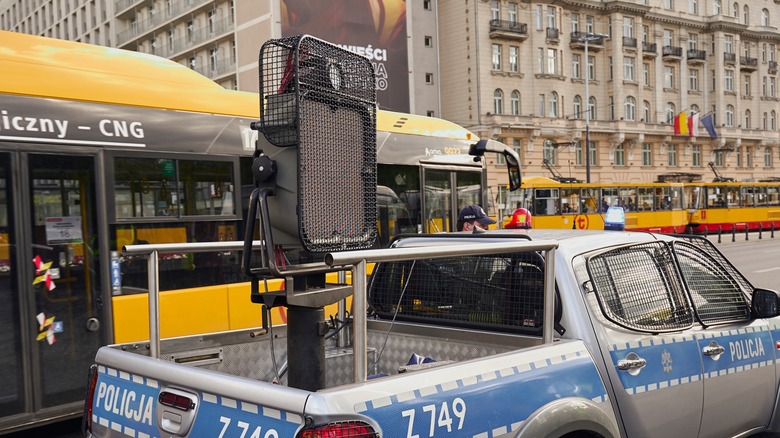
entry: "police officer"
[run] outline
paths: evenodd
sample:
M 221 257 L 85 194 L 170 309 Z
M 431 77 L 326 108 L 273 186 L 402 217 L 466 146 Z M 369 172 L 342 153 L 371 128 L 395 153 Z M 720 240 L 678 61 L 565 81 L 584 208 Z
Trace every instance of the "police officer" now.
M 496 224 L 496 221 L 489 217 L 481 207 L 477 205 L 470 205 L 463 208 L 460 212 L 458 217 L 457 228 L 458 231 L 472 231 L 476 228 L 486 230 L 489 224 Z

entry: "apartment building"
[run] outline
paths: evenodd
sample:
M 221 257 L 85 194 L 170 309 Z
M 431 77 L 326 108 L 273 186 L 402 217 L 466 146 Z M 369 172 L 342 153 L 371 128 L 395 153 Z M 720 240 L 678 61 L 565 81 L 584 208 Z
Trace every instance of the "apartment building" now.
M 780 101 L 777 86 L 780 13 L 779 1 L 663 0 L 577 1 L 467 0 L 439 8 L 442 116 L 472 129 L 479 135 L 502 140 L 520 153 L 525 175 L 552 176 L 550 172 L 592 182 L 646 182 L 680 174 L 701 175 L 704 181 L 714 177 L 707 165 L 712 162 L 720 174 L 740 180 L 760 180 L 777 176 L 780 165 L 780 134 L 777 129 Z M 718 136 L 714 139 L 700 126 L 697 135 L 675 135 L 673 120 L 681 113 L 709 116 Z M 500 170 L 500 160 L 491 160 L 490 183 L 504 200 L 505 175 Z M 586 137 L 589 143 L 589 158 L 585 154 Z M 544 168 L 545 159 L 552 170 Z
M 350 1 L 231 0 L 0 0 L 0 29 L 8 30 L 150 53 L 167 58 L 188 66 L 227 88 L 253 92 L 259 89 L 258 53 L 263 41 L 284 36 L 289 12 L 295 8 L 330 8 L 336 23 L 344 15 L 342 30 L 365 23 L 356 23 Z M 394 36 L 402 43 L 394 64 L 402 67 L 386 79 L 408 97 L 398 105 L 385 104 L 380 93 L 379 107 L 425 115 L 440 116 L 438 80 L 438 35 L 434 0 L 405 1 L 401 0 L 374 0 L 370 3 L 377 21 L 384 17 L 395 20 Z M 398 96 L 390 87 L 388 95 Z M 312 24 L 319 17 L 313 16 Z

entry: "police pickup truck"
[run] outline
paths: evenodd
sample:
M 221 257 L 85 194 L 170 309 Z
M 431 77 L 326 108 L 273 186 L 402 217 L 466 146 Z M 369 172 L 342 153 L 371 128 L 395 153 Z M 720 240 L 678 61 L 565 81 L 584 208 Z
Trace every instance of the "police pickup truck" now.
M 275 327 L 268 334 L 188 351 L 173 351 L 182 340 L 172 340 L 161 360 L 115 347 L 104 347 L 97 355 L 85 416 L 88 436 L 181 437 L 568 437 L 732 437 L 778 429 L 777 408 L 778 374 L 776 364 L 780 338 L 777 293 L 754 288 L 708 240 L 641 233 L 544 230 L 504 230 L 481 234 L 459 233 L 407 237 L 396 241 L 391 249 L 335 253 L 327 259 L 335 265 L 379 260 L 367 286 L 367 320 L 341 328 L 354 342 L 366 345 L 360 352 L 337 347 L 334 338 L 327 340 L 325 387 L 314 392 L 285 386 L 275 371 L 285 359 L 286 327 Z M 367 358 L 366 375 L 351 379 L 358 355 Z M 181 357 L 215 359 L 190 366 L 175 363 Z

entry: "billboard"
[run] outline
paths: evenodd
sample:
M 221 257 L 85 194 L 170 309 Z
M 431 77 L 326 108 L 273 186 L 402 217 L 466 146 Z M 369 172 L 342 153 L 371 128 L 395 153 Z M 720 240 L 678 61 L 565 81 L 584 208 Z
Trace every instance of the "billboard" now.
M 409 89 L 407 47 L 406 0 L 281 0 L 282 32 L 284 37 L 300 34 L 308 34 L 335 44 L 366 57 L 372 62 L 376 74 L 378 108 L 402 112 L 409 112 Z

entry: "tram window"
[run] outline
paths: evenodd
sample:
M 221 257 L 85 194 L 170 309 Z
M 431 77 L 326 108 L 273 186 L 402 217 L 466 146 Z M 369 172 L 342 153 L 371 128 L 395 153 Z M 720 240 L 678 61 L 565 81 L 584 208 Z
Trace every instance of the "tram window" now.
M 729 208 L 736 208 L 740 206 L 739 201 L 739 189 L 736 187 L 729 187 L 726 189 L 727 193 L 727 203 Z
M 740 187 L 740 205 L 743 207 L 755 207 L 755 195 L 756 187 Z
M 637 207 L 636 200 L 636 188 L 620 188 L 619 191 L 618 205 L 622 207 L 627 211 L 636 211 Z
M 112 242 L 116 242 L 111 249 L 119 252 L 122 288 L 121 294 L 146 293 L 148 286 L 147 261 L 145 256 L 127 256 L 121 253 L 123 245 L 134 244 L 157 244 L 170 243 L 236 241 L 237 223 L 228 221 L 194 221 L 172 223 L 120 224 L 111 226 Z M 174 290 L 238 282 L 246 280 L 240 270 L 239 254 L 236 250 L 188 254 L 180 253 L 159 254 L 159 277 L 160 290 Z
M 686 204 L 686 209 L 699 209 L 699 204 L 701 200 L 702 187 L 696 186 L 686 186 L 684 189 L 685 200 Z
M 407 211 L 409 223 L 404 225 L 404 228 L 399 232 L 406 232 L 410 230 L 413 232 L 421 231 L 421 221 L 422 215 L 421 208 L 420 185 L 420 170 L 418 166 L 398 165 L 386 165 L 378 164 L 378 186 L 384 186 L 393 192 L 397 196 L 400 201 L 404 203 Z M 380 221 L 382 216 L 380 213 Z
M 598 194 L 596 189 L 588 188 L 586 189 L 581 189 L 580 192 L 581 203 L 582 203 L 581 209 L 582 213 L 596 213 L 598 208 Z
M 671 209 L 676 210 L 682 209 L 683 202 L 682 195 L 682 187 L 670 187 L 668 190 L 670 194 Z
M 559 189 L 534 189 L 534 210 L 536 215 L 553 215 L 560 214 L 560 206 Z
M 707 204 L 707 208 L 725 208 L 727 204 L 725 191 L 723 187 L 706 187 Z
M 638 193 L 637 211 L 652 211 L 653 207 L 654 189 L 650 187 L 641 187 L 637 189 Z
M 610 206 L 619 206 L 619 192 L 617 188 L 603 188 L 601 191 L 601 202 L 599 212 L 605 213 Z
M 780 187 L 775 186 L 766 187 L 766 206 L 780 206 Z
M 579 201 L 579 194 L 577 189 L 567 188 L 560 189 L 561 197 L 561 209 L 564 214 L 578 214 L 580 202 Z
M 114 173 L 115 211 L 117 219 L 142 218 L 157 218 L 204 215 L 232 216 L 236 215 L 235 202 L 234 162 L 229 161 L 179 160 L 169 159 L 116 157 L 114 161 Z
M 658 187 L 655 189 L 654 208 L 657 211 L 667 211 L 672 209 L 672 200 L 669 187 Z

